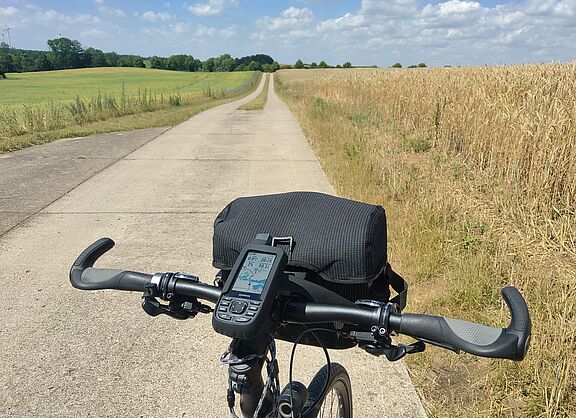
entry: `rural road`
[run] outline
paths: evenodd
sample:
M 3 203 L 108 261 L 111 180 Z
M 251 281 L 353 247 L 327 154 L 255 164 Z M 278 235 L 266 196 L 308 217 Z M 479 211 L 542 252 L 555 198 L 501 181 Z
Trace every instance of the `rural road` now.
M 254 97 L 258 91 L 243 99 L 208 110 L 171 129 L 153 129 L 81 139 L 59 141 L 0 157 L 0 300 L 4 300 L 0 333 L 0 416 L 117 417 L 228 417 L 226 402 L 226 368 L 219 364 L 219 357 L 226 348 L 229 340 L 212 332 L 209 315 L 182 322 L 165 317 L 151 318 L 140 309 L 140 295 L 114 291 L 82 292 L 71 287 L 68 280 L 68 267 L 85 246 L 104 235 L 113 238 L 118 245 L 98 262 L 98 266 L 150 272 L 179 271 L 193 273 L 210 283 L 216 271 L 211 267 L 213 218 L 231 200 L 240 196 L 300 190 L 334 193 L 289 109 L 275 95 L 271 81 L 268 102 L 263 111 L 240 111 L 235 108 Z M 331 352 L 332 359 L 346 365 L 352 378 L 356 417 L 423 417 L 424 411 L 402 363 L 392 364 L 355 349 Z M 307 380 L 323 362 L 322 350 L 300 346 L 296 359 L 295 377 Z M 287 380 L 290 343 L 278 342 L 282 387 Z

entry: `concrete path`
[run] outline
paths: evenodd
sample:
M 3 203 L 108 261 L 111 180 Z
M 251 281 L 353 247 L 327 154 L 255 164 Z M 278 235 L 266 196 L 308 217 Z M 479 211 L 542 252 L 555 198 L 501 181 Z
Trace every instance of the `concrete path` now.
M 240 111 L 235 109 L 258 94 L 207 111 L 165 132 L 143 131 L 139 139 L 113 136 L 58 142 L 0 158 L 0 235 L 0 288 L 0 299 L 4 301 L 0 331 L 0 416 L 226 417 L 226 370 L 218 361 L 229 340 L 212 332 L 209 315 L 180 323 L 167 317 L 149 318 L 140 308 L 140 295 L 123 292 L 82 292 L 71 288 L 67 277 L 70 264 L 84 247 L 103 235 L 114 238 L 118 245 L 99 262 L 100 267 L 125 268 L 148 272 L 179 271 L 194 273 L 211 283 L 215 271 L 211 266 L 212 225 L 215 215 L 234 197 L 296 190 L 333 191 L 306 142 L 301 129 L 285 105 L 276 96 L 270 82 L 270 96 L 264 111 Z M 403 365 L 372 357 L 358 349 L 331 352 L 333 360 L 346 365 L 353 383 L 355 417 L 425 416 Z M 297 353 L 295 377 L 307 381 L 324 362 L 321 350 L 303 347 Z M 279 342 L 283 385 L 287 379 L 290 344 Z M 15 188 L 24 183 L 29 190 Z

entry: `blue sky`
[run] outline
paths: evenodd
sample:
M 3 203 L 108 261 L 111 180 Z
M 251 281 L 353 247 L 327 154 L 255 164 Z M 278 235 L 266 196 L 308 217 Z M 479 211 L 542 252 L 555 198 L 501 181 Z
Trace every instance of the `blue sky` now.
M 13 47 L 32 49 L 47 49 L 46 40 L 60 35 L 79 40 L 86 47 L 91 46 L 105 51 L 168 56 L 172 54 L 185 53 L 203 59 L 225 53 L 240 56 L 266 52 L 282 63 L 294 63 L 299 57 L 305 62 L 325 60 L 332 65 L 350 60 L 353 64 L 388 66 L 396 62 L 408 65 L 423 62 L 433 65 L 515 64 L 532 62 L 571 61 L 576 59 L 576 0 L 483 0 L 479 1 L 465 0 L 428 1 L 422 0 L 284 0 L 277 1 L 215 0 L 162 1 L 158 0 L 73 0 L 69 1 L 37 0 L 0 0 L 0 28 L 8 24 Z

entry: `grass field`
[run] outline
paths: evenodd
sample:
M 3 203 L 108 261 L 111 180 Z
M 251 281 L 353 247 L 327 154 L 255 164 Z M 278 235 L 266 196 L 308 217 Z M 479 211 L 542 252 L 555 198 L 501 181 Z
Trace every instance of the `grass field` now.
M 237 108 L 240 110 L 246 110 L 250 111 L 257 110 L 262 110 L 266 104 L 268 96 L 269 83 L 270 79 L 270 75 L 268 74 L 263 75 L 266 77 L 262 91 L 258 95 L 258 96 L 249 102 Z
M 92 98 L 99 94 L 117 97 L 121 96 L 124 85 L 124 93 L 128 96 L 136 96 L 145 89 L 155 94 L 194 93 L 202 93 L 209 88 L 214 91 L 229 90 L 238 87 L 251 77 L 252 73 L 248 72 L 216 73 L 166 71 L 153 69 L 123 68 L 104 68 L 80 69 L 27 73 L 18 73 L 7 74 L 7 79 L 0 84 L 0 105 L 21 104 L 29 104 L 53 101 L 68 101 L 73 100 L 78 96 L 82 98 Z
M 35 73 L 9 74 L 7 80 L 0 80 L 0 153 L 15 150 L 56 139 L 73 136 L 82 136 L 111 131 L 170 125 L 184 121 L 198 112 L 253 91 L 259 83 L 261 73 L 249 72 L 223 73 L 186 73 L 157 70 L 126 68 L 100 68 L 92 69 L 69 70 Z
M 425 353 L 408 357 L 407 363 L 430 416 L 463 417 L 507 416 L 563 417 L 576 416 L 576 107 L 576 64 L 553 64 L 512 67 L 456 68 L 401 70 L 292 70 L 279 72 L 277 90 L 297 115 L 326 173 L 339 195 L 384 205 L 388 218 L 390 264 L 411 283 L 407 311 L 424 312 L 482 322 L 494 326 L 508 325 L 508 312 L 498 292 L 508 283 L 517 286 L 526 297 L 533 320 L 532 347 L 523 363 L 483 359 L 429 347 Z

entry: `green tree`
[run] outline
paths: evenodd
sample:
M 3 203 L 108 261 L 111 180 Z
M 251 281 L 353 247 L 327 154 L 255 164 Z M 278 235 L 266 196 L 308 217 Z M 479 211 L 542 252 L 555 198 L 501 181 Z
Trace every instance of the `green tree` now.
M 390 67 L 395 68 L 402 68 L 402 67 L 401 63 L 398 63 L 398 62 L 394 64 Z
M 322 68 L 328 68 L 328 64 L 323 60 L 319 63 L 319 67 Z
M 236 66 L 236 61 L 232 58 L 230 54 L 224 54 L 214 59 L 214 71 L 223 72 L 228 72 L 233 70 Z
M 210 58 L 208 59 L 202 63 L 202 67 L 203 71 L 208 72 L 213 72 L 215 69 L 215 60 L 214 58 Z
M 0 45 L 0 78 L 6 78 L 5 73 L 14 71 L 14 63 L 12 57 L 10 53 L 8 44 L 2 42 Z
M 108 63 L 107 63 L 104 52 L 100 50 L 90 47 L 84 51 L 84 63 L 86 67 L 106 67 Z
M 49 59 L 48 58 L 47 54 L 43 53 L 40 53 L 34 62 L 34 64 L 36 71 L 48 71 L 53 69 L 52 65 Z
M 303 63 L 300 59 L 298 59 L 295 64 L 294 67 L 296 69 L 300 69 L 304 68 L 304 64 Z
M 161 57 L 156 56 L 152 56 L 150 59 L 150 67 L 154 69 L 165 69 L 165 63 L 166 59 Z
M 53 62 L 55 69 L 63 69 L 78 68 L 81 66 L 83 51 L 80 42 L 63 37 L 53 39 L 46 41 L 52 52 Z
M 120 66 L 119 65 L 120 58 L 118 54 L 114 52 L 106 52 L 108 53 L 104 53 L 105 61 L 106 59 L 107 66 L 114 67 Z
M 187 56 L 185 55 L 179 54 L 181 55 L 173 55 L 168 58 L 165 63 L 165 67 L 167 70 L 180 71 L 187 71 L 187 63 L 186 65 Z
M 425 68 L 428 66 L 424 63 L 419 63 L 417 66 L 420 68 Z
M 251 61 L 248 65 L 247 67 L 248 71 L 258 71 L 262 70 L 262 64 L 259 63 L 255 61 Z
M 193 72 L 198 71 L 200 66 L 198 64 L 198 60 L 194 59 L 194 57 L 190 55 L 187 55 L 185 61 L 185 65 L 186 71 Z
M 348 61 L 343 64 L 343 68 L 351 68 L 352 66 L 351 62 Z
M 319 65 L 315 62 L 313 62 L 310 64 L 310 68 L 317 68 L 318 66 Z

